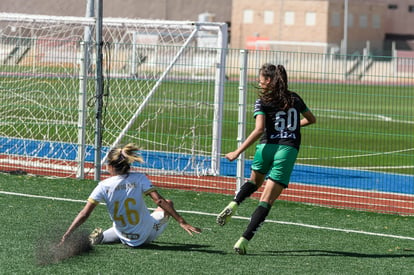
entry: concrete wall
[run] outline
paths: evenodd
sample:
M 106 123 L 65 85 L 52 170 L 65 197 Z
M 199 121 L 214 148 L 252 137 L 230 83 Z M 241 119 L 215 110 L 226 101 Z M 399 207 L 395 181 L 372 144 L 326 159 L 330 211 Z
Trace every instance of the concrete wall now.
M 386 33 L 391 33 L 409 35 L 414 35 L 414 0 L 389 0 L 385 1 L 387 5 L 387 9 L 384 20 L 385 21 L 384 28 Z M 396 9 L 392 9 L 388 8 L 389 3 L 398 7 Z M 412 12 L 409 11 L 410 5 Z
M 386 23 L 385 19 L 385 15 L 387 7 L 386 3 L 381 1 L 355 1 L 350 0 L 348 10 L 348 54 L 357 51 L 362 54 L 361 50 L 366 46 L 368 40 L 370 43 L 370 47 L 372 52 L 381 52 L 383 47 L 383 43 L 385 36 L 385 27 Z M 344 34 L 344 27 L 343 23 L 344 13 L 344 8 L 343 1 L 335 1 L 331 3 L 329 12 L 332 20 L 333 13 L 340 14 L 341 22 L 340 26 L 333 26 L 332 22 L 328 22 L 327 27 L 330 42 L 343 40 Z M 366 22 L 366 26 L 362 25 L 364 20 Z
M 249 0 L 238 0 L 232 11 L 232 42 L 231 46 L 235 48 L 244 48 L 249 37 L 256 37 L 264 39 L 279 41 L 315 42 L 340 44 L 344 36 L 343 17 L 344 19 L 344 0 L 338 0 L 261 0 L 253 2 Z M 350 17 L 353 17 L 353 25 L 348 27 L 348 45 L 351 52 L 363 48 L 366 44 L 367 40 L 371 41 L 371 47 L 377 49 L 382 49 L 382 42 L 385 36 L 384 23 L 384 15 L 386 11 L 386 5 L 380 1 L 349 1 L 349 10 Z M 273 14 L 273 23 L 266 22 L 266 14 Z M 246 22 L 246 13 L 251 12 L 252 16 L 250 22 Z M 360 20 L 366 20 L 366 26 L 361 27 Z M 374 28 L 373 24 L 374 16 L 378 23 Z M 290 14 L 291 24 L 287 22 L 288 14 Z M 337 24 L 333 23 L 335 15 Z
M 103 13 L 105 17 L 118 17 L 173 20 L 184 20 L 197 21 L 200 13 L 213 13 L 215 22 L 231 22 L 231 47 L 240 48 L 245 48 L 248 37 L 258 37 L 281 41 L 299 41 L 333 43 L 339 45 L 344 36 L 343 29 L 344 6 L 345 0 L 194 0 L 105 0 Z M 348 28 L 348 52 L 361 51 L 369 39 L 372 51 L 377 52 L 381 50 L 385 34 L 398 34 L 414 36 L 414 11 L 410 13 L 409 8 L 414 9 L 414 0 L 349 0 L 349 12 L 353 19 L 353 25 Z M 65 16 L 84 16 L 86 12 L 86 4 L 88 0 L 0 0 L 0 12 L 8 12 Z M 252 23 L 243 23 L 243 14 L 245 10 L 253 10 Z M 295 12 L 294 25 L 285 24 L 285 12 Z M 315 26 L 306 26 L 306 15 L 312 11 L 315 15 Z M 332 26 L 332 17 L 334 13 L 338 14 L 339 26 Z M 380 28 L 371 28 L 375 16 L 380 19 Z M 272 24 L 263 23 L 269 12 L 273 13 Z M 367 23 L 366 29 L 359 27 L 360 18 L 364 16 Z M 388 5 L 396 5 L 397 9 L 390 9 Z
M 107 0 L 103 2 L 103 13 L 105 17 L 117 17 L 172 20 L 185 20 L 194 21 L 198 20 L 198 15 L 207 12 L 215 14 L 215 21 L 220 22 L 225 22 L 230 21 L 231 16 L 232 0 L 153 0 L 149 1 L 145 0 Z M 0 12 L 23 13 L 64 16 L 85 16 L 87 0 L 0 0 Z

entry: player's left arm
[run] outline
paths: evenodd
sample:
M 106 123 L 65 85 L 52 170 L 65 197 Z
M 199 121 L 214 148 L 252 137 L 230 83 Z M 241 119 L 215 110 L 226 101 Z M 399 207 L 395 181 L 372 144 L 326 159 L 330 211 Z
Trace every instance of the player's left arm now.
M 300 96 L 296 93 L 294 93 L 295 101 L 295 105 L 297 106 L 297 110 L 301 113 L 303 117 L 300 121 L 300 126 L 303 127 L 316 123 L 316 118 L 309 108 L 308 108 L 306 104 Z
M 312 112 L 308 109 L 306 111 L 302 113 L 303 117 L 300 122 L 300 126 L 303 127 L 316 123 L 316 118 Z

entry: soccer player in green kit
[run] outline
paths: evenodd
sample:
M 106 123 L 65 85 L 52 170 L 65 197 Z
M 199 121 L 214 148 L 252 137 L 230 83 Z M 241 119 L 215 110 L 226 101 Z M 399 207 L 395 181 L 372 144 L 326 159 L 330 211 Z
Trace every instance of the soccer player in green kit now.
M 250 180 L 244 184 L 234 198 L 217 217 L 217 223 L 222 226 L 226 224 L 235 212 L 240 203 L 256 191 L 265 181 L 265 187 L 256 210 L 252 214 L 250 222 L 242 236 L 234 245 L 234 249 L 237 254 L 245 254 L 249 242 L 265 220 L 274 202 L 288 185 L 301 142 L 301 127 L 316 123 L 316 118 L 299 95 L 289 90 L 286 70 L 283 66 L 266 63 L 259 69 L 259 96 L 254 105 L 255 128 L 241 145 L 235 151 L 228 153 L 225 157 L 231 161 L 237 159 L 240 154 L 260 139 L 256 150 L 251 168 L 252 170 Z

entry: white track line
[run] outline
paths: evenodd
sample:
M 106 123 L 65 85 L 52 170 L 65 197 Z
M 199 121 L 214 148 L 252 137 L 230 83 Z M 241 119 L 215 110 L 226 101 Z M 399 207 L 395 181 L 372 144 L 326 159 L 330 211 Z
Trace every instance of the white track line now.
M 334 231 L 359 234 L 390 238 L 410 240 L 414 241 L 414 237 L 403 236 L 387 234 L 377 233 L 357 230 L 345 229 L 326 227 L 314 225 L 299 223 L 281 221 L 271 220 L 266 220 L 266 222 L 271 223 L 275 223 L 280 224 L 297 226 L 317 229 L 324 230 Z M 3 191 L 0 190 L 0 194 L 19 196 L 25 197 L 47 199 L 52 200 L 74 202 L 79 202 L 86 203 L 86 200 L 79 200 L 64 198 L 52 197 L 35 195 L 19 193 Z M 207 216 L 217 216 L 217 214 L 197 211 L 177 210 L 177 212 L 192 214 L 202 215 Z M 244 220 L 250 220 L 250 217 L 234 216 L 232 218 Z M 154 210 L 153 207 L 149 209 Z
M 338 159 L 353 158 L 368 157 L 380 155 L 387 155 L 392 154 L 405 152 L 414 151 L 414 148 L 409 148 L 407 149 L 403 149 L 394 151 L 386 152 L 381 152 L 365 154 L 355 155 L 343 156 L 339 156 L 315 158 L 298 158 L 298 160 L 314 160 L 325 159 L 323 160 L 330 159 Z

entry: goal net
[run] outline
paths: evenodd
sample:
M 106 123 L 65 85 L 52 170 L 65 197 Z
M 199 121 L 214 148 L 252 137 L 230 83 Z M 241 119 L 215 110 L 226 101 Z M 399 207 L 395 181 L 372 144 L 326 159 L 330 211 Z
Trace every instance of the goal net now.
M 227 43 L 227 26 L 223 23 L 206 23 L 174 21 L 135 20 L 129 19 L 104 18 L 102 34 L 103 71 L 102 150 L 103 162 L 107 152 L 112 146 L 134 142 L 142 148 L 142 155 L 146 162 L 142 169 L 149 169 L 165 173 L 217 174 L 219 170 L 221 124 L 220 119 L 225 65 L 224 50 Z M 93 175 L 96 131 L 96 65 L 95 18 L 44 16 L 0 13 L 0 74 L 1 80 L 0 169 L 4 171 L 27 171 L 36 174 L 85 177 Z

